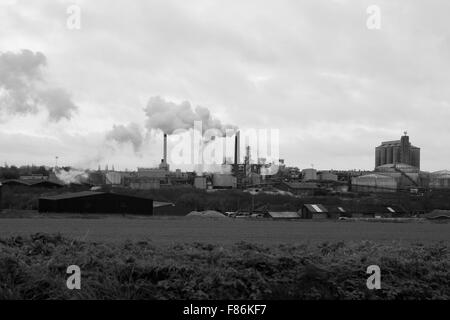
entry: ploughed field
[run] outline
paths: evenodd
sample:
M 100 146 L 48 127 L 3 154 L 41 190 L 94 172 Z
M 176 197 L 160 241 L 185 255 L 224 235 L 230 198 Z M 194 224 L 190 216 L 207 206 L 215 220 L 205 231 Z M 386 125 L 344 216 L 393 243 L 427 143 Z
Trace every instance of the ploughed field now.
M 395 223 L 390 222 L 336 221 L 304 221 L 243 220 L 224 218 L 220 219 L 180 217 L 176 218 L 140 217 L 119 217 L 115 216 L 83 218 L 58 216 L 35 218 L 0 218 L 0 237 L 25 236 L 36 233 L 60 234 L 65 237 L 83 241 L 104 242 L 139 241 L 143 240 L 161 244 L 167 244 L 185 242 L 199 242 L 216 243 L 224 245 L 242 241 L 263 244 L 273 244 L 284 243 L 291 244 L 309 242 L 363 240 L 421 242 L 450 241 L 450 223 L 414 222 Z

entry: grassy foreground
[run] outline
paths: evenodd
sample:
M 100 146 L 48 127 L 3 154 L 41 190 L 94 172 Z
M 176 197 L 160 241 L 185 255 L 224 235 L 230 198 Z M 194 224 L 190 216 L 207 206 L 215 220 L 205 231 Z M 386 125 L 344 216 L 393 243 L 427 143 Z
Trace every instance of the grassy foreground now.
M 91 243 L 76 241 L 57 235 L 35 234 L 27 238 L 15 237 L 0 240 L 0 299 L 450 299 L 450 257 L 447 243 L 399 245 L 395 242 L 384 244 L 368 241 L 286 245 L 257 245 L 241 242 L 225 247 L 205 243 L 179 244 L 161 247 L 148 242 L 102 243 Z M 66 286 L 66 268 L 74 264 L 81 268 L 81 290 L 68 290 Z M 373 263 L 381 267 L 381 290 L 367 290 L 366 281 L 369 276 L 366 272 L 367 267 Z

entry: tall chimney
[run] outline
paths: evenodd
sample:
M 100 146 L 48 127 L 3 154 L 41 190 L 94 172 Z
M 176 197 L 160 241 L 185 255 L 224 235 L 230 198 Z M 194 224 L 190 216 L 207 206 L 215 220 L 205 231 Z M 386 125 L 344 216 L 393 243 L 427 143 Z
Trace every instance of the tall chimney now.
M 164 159 L 164 165 L 167 165 L 167 135 L 168 134 L 164 133 L 164 156 L 163 161 Z
M 240 158 L 240 131 L 237 131 L 235 135 L 235 146 L 234 161 L 235 165 L 239 164 Z

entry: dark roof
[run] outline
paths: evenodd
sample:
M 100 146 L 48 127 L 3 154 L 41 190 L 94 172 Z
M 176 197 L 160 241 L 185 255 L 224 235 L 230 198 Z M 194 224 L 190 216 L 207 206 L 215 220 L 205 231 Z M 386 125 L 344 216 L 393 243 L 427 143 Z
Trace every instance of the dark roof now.
M 87 191 L 80 191 L 82 192 L 67 193 L 51 196 L 44 196 L 39 199 L 53 200 L 57 200 L 74 198 L 85 197 L 98 195 L 103 194 L 105 194 L 105 192 Z
M 67 193 L 51 196 L 44 196 L 39 199 L 52 200 L 58 200 L 76 198 L 87 197 L 105 194 L 111 194 L 120 196 L 133 198 L 144 199 L 153 200 L 149 198 L 132 195 L 125 194 L 121 194 L 109 192 L 86 191 L 83 191 L 79 192 L 71 193 Z
M 309 211 L 313 213 L 328 213 L 328 211 L 323 205 L 319 204 L 304 204 L 304 207 Z
M 41 184 L 50 184 L 58 186 L 62 186 L 64 185 L 57 182 L 48 180 L 23 179 L 7 179 L 9 180 L 4 180 L 2 183 L 6 185 L 9 184 L 20 184 L 26 186 L 33 186 Z

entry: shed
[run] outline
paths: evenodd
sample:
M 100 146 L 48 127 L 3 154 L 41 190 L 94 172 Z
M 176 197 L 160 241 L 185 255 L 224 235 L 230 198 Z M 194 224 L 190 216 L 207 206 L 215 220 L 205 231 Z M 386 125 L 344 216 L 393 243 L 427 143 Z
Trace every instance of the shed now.
M 301 217 L 304 219 L 326 219 L 328 216 L 328 210 L 323 205 L 319 204 L 304 204 L 302 208 L 301 209 Z
M 111 213 L 153 215 L 153 200 L 148 198 L 105 192 L 83 191 L 84 192 L 68 193 L 59 195 L 43 197 L 39 198 L 39 212 L 74 213 Z

